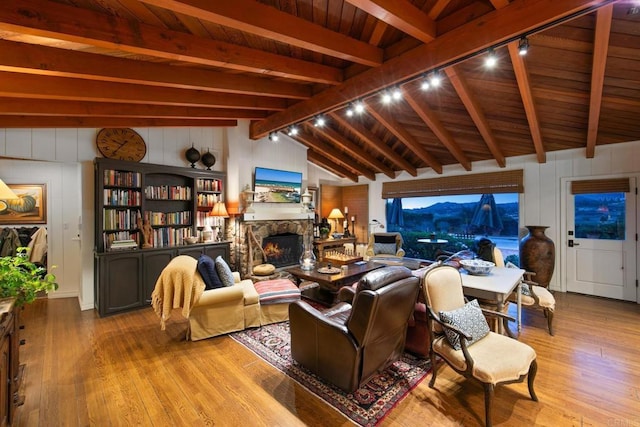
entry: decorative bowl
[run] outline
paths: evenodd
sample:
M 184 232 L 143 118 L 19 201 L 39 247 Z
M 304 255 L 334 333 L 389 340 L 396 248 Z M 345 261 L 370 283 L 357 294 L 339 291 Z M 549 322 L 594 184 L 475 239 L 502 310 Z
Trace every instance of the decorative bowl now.
M 460 260 L 459 262 L 462 266 L 469 274 L 474 275 L 486 275 L 490 274 L 495 265 L 493 262 L 486 261 L 477 259 L 471 260 Z
M 194 236 L 190 236 L 192 237 L 187 237 L 184 239 L 187 244 L 194 244 L 198 242 L 198 238 Z

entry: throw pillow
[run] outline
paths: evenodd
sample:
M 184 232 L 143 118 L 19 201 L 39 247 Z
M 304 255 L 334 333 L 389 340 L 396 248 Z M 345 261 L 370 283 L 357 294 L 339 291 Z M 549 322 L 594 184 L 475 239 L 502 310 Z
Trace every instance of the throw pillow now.
M 374 252 L 376 255 L 379 254 L 386 254 L 395 255 L 396 253 L 396 244 L 394 243 L 374 243 Z
M 224 286 L 233 286 L 235 282 L 232 272 L 229 266 L 226 262 L 221 256 L 216 256 L 215 262 L 216 270 Z
M 396 235 L 394 234 L 383 234 L 379 235 L 378 234 L 374 235 L 374 243 L 393 243 L 395 246 L 396 240 Z
M 205 290 L 220 288 L 224 286 L 217 272 L 214 260 L 206 255 L 202 255 L 198 258 L 197 269 L 202 277 L 205 284 Z
M 441 311 L 439 314 L 441 320 L 446 323 L 456 327 L 473 338 L 466 343 L 468 347 L 488 334 L 490 330 L 487 322 L 482 312 L 477 300 L 472 300 L 459 309 L 448 311 Z M 445 328 L 445 333 L 450 344 L 457 350 L 461 350 L 460 336 L 455 332 Z

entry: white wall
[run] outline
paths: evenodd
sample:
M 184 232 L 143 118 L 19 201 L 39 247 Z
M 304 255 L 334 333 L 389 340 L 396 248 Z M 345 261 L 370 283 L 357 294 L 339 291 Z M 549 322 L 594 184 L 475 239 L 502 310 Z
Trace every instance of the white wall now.
M 93 309 L 94 190 L 93 159 L 99 155 L 95 147 L 95 137 L 99 129 L 0 129 L 0 157 L 10 157 L 15 159 L 0 159 L 0 178 L 10 183 L 46 183 L 48 192 L 49 263 L 56 266 L 61 288 L 50 297 L 77 296 L 82 309 Z M 272 143 L 266 138 L 256 141 L 248 139 L 249 121 L 241 121 L 235 128 L 148 128 L 136 129 L 147 143 L 148 150 L 143 162 L 187 167 L 189 163 L 184 159 L 184 151 L 193 144 L 201 153 L 209 149 L 217 158 L 214 170 L 227 172 L 226 201 L 237 203 L 241 189 L 247 184 L 251 185 L 253 167 L 259 166 L 301 171 L 307 185 L 318 186 L 322 183 L 353 185 L 351 181 L 337 179 L 334 175 L 306 162 L 306 148 L 283 135 L 278 143 Z M 521 225 L 549 225 L 547 233 L 556 243 L 560 242 L 562 189 L 560 183 L 563 178 L 578 177 L 640 174 L 640 141 L 596 147 L 595 159 L 585 159 L 584 150 L 571 150 L 547 153 L 547 163 L 538 165 L 534 155 L 507 159 L 507 168 L 501 169 L 493 161 L 475 162 L 471 173 L 516 169 L 524 169 L 525 191 L 521 200 Z M 384 202 L 381 198 L 382 183 L 390 179 L 379 173 L 375 182 L 361 178 L 359 184 L 369 183 L 369 217 L 383 221 L 385 217 Z M 457 165 L 444 167 L 444 176 L 468 173 Z M 420 170 L 417 179 L 440 177 L 430 169 Z M 556 273 L 551 286 L 555 289 L 563 290 Z M 405 172 L 395 179 L 402 180 L 415 179 Z
M 640 176 L 640 141 L 624 143 L 597 147 L 594 159 L 585 158 L 585 149 L 567 150 L 547 153 L 547 162 L 543 164 L 538 163 L 535 155 L 508 158 L 506 168 L 499 168 L 494 160 L 473 163 L 472 173 L 480 173 L 519 169 L 524 171 L 524 191 L 520 199 L 520 227 L 527 225 L 544 225 L 549 226 L 545 233 L 556 243 L 556 271 L 550 284 L 551 289 L 565 291 L 566 287 L 562 280 L 562 267 L 558 245 L 564 240 L 560 233 L 565 220 L 560 214 L 566 190 L 561 185 L 563 179 L 570 178 L 625 176 Z M 382 183 L 391 179 L 379 173 L 375 182 L 369 182 L 370 217 L 383 221 L 385 217 L 385 201 L 381 198 L 382 190 Z M 400 174 L 395 180 L 422 179 L 458 175 L 467 173 L 458 165 L 444 167 L 443 175 L 438 175 L 430 169 L 420 170 L 416 179 L 406 173 Z

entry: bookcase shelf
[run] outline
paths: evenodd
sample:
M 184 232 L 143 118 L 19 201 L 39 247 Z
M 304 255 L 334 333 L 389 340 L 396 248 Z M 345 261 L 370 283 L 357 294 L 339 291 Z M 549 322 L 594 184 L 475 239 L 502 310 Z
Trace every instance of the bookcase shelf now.
M 147 306 L 156 281 L 164 267 L 174 256 L 185 254 L 197 257 L 203 253 L 213 257 L 220 255 L 229 262 L 230 242 L 223 242 L 186 245 L 184 239 L 189 236 L 196 236 L 205 223 L 207 215 L 215 202 L 223 200 L 226 176 L 222 172 L 95 158 L 95 305 L 100 315 L 104 316 Z M 145 234 L 150 236 L 150 247 L 145 246 Z

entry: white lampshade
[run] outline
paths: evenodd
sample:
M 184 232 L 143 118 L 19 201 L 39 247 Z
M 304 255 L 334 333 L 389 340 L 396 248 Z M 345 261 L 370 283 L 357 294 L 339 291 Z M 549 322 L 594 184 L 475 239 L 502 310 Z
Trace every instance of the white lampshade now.
M 329 219 L 333 219 L 335 220 L 344 218 L 344 216 L 340 210 L 339 208 L 334 208 L 330 213 L 328 217 Z
M 13 199 L 17 199 L 18 197 L 0 178 L 0 200 Z

